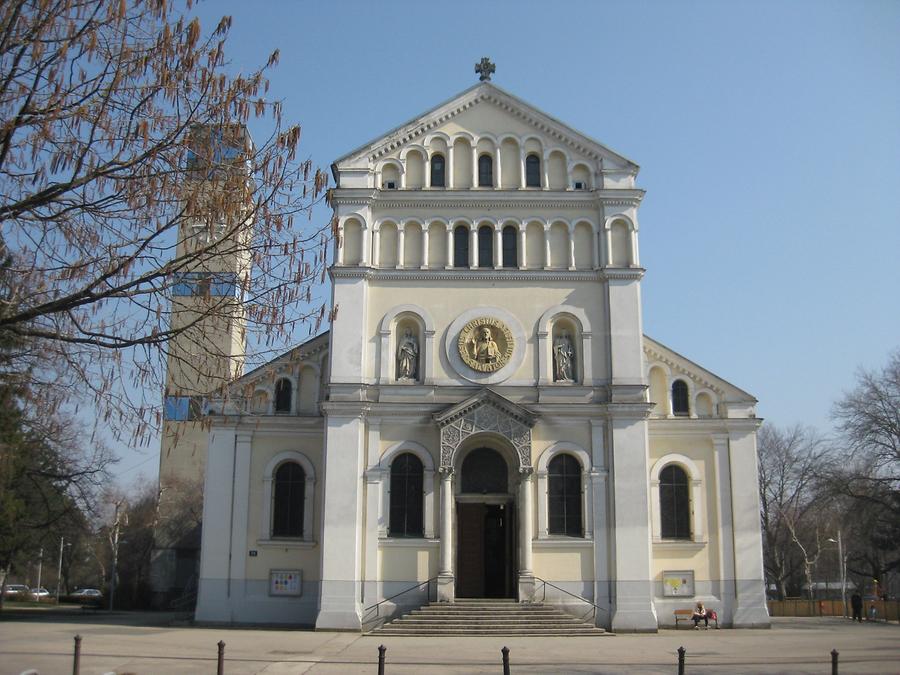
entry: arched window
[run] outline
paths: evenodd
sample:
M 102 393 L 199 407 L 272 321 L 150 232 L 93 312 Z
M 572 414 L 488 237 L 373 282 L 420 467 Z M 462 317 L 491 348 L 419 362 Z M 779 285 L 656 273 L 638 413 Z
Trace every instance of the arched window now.
M 541 187 L 541 173 L 540 158 L 535 154 L 529 154 L 526 159 L 526 187 Z
M 445 160 L 442 154 L 434 154 L 431 159 L 431 187 L 445 187 Z
M 493 228 L 484 226 L 478 229 L 478 267 L 493 267 Z
M 303 537 L 306 475 L 304 469 L 297 463 L 290 460 L 280 465 L 274 475 L 272 519 L 272 537 Z
M 684 381 L 679 379 L 674 381 L 672 385 L 672 409 L 674 415 L 685 416 L 689 415 L 689 397 L 688 386 Z
M 502 231 L 502 266 L 505 268 L 514 268 L 518 267 L 517 243 L 518 239 L 518 229 L 514 226 L 505 226 Z
M 660 472 L 659 487 L 661 537 L 665 539 L 691 539 L 689 486 L 687 474 L 682 468 L 674 464 L 670 464 Z
M 465 268 L 469 267 L 469 229 L 465 226 L 461 225 L 454 228 L 454 240 L 453 263 L 454 267 L 461 267 Z
M 292 385 L 289 379 L 283 378 L 278 380 L 275 387 L 275 402 L 274 409 L 276 413 L 290 413 L 292 404 Z
M 493 160 L 491 156 L 487 154 L 482 154 L 478 160 L 478 187 L 493 187 L 494 183 L 493 178 Z
M 391 463 L 390 476 L 390 506 L 389 537 L 423 537 L 423 464 L 413 453 L 402 453 Z
M 550 461 L 548 468 L 549 487 L 548 492 L 548 529 L 550 534 L 556 534 L 577 537 L 583 537 L 582 497 L 581 490 L 581 467 L 579 461 L 570 454 L 559 454 Z

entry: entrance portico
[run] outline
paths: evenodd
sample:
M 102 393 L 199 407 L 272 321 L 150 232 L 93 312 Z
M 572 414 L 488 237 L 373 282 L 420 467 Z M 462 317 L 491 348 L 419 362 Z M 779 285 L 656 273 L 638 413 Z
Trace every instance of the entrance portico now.
M 532 413 L 487 389 L 433 416 L 440 429 L 441 447 L 441 507 L 440 570 L 438 580 L 438 600 L 453 602 L 458 594 L 470 595 L 475 591 L 502 596 L 511 592 L 521 601 L 531 601 L 534 589 L 532 542 L 534 532 L 531 433 L 537 418 Z M 505 468 L 487 471 L 465 465 L 467 460 L 490 464 L 502 459 Z M 502 484 L 492 483 L 504 469 L 513 477 L 502 475 Z M 491 558 L 488 547 L 494 547 L 494 553 L 502 556 L 502 561 Z M 458 575 L 467 574 L 483 577 L 463 580 Z M 469 485 L 470 480 L 484 480 L 484 485 Z

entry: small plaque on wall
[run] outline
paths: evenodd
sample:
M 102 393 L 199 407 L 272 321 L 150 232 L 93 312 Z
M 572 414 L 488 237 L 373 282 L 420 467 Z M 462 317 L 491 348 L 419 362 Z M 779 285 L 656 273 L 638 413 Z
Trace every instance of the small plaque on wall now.
M 270 570 L 270 578 L 269 595 L 274 596 L 302 596 L 302 570 Z
M 694 575 L 693 571 L 663 571 L 663 593 L 664 597 L 694 597 Z

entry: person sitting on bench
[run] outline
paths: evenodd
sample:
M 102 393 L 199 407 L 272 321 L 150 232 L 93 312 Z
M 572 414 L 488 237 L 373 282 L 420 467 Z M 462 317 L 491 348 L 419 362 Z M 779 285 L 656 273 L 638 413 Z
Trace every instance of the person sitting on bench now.
M 709 619 L 707 611 L 702 602 L 698 602 L 693 612 L 692 617 L 694 624 L 694 629 L 699 631 L 699 622 L 702 620 L 705 624 L 705 629 L 708 630 L 709 624 Z

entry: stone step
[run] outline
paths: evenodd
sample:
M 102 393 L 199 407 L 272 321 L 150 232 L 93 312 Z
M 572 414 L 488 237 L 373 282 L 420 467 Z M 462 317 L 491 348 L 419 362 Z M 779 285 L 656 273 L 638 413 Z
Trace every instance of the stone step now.
M 522 604 L 510 599 L 462 599 L 455 603 L 432 603 L 416 609 L 371 632 L 378 634 L 415 636 L 452 635 L 543 635 L 564 636 L 605 635 L 605 631 L 588 622 L 567 614 L 554 607 L 535 603 Z

